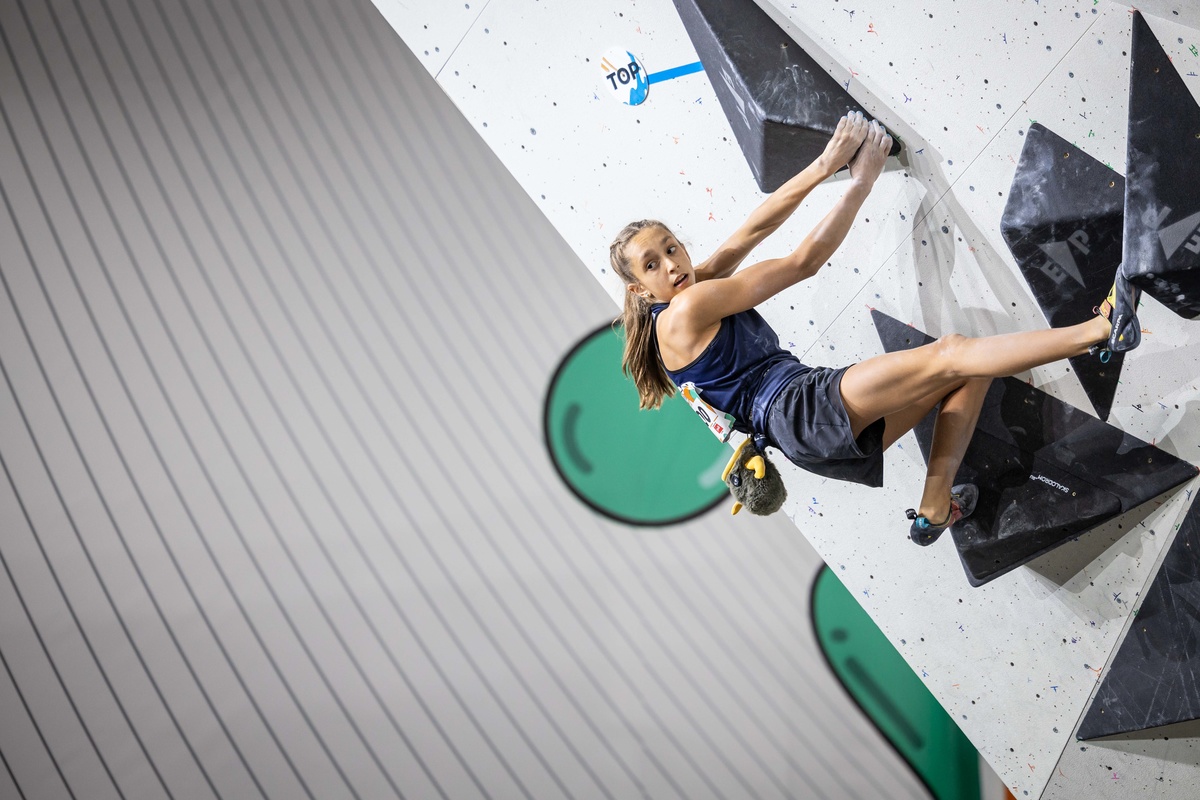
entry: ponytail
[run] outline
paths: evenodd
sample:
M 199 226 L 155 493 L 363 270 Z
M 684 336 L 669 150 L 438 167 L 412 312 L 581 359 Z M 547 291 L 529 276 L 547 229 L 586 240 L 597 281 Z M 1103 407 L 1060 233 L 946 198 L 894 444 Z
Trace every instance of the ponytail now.
M 624 327 L 625 340 L 622 361 L 622 371 L 633 380 L 639 394 L 640 409 L 658 409 L 664 398 L 674 396 L 675 388 L 660 360 L 654 338 L 654 326 L 650 302 L 634 292 L 626 290 L 622 316 L 613 323 Z M 649 227 L 658 227 L 668 231 L 665 225 L 654 220 L 642 220 L 628 224 L 610 244 L 610 264 L 628 285 L 637 282 L 624 252 L 624 248 L 637 232 Z
M 656 409 L 660 407 L 663 399 L 674 395 L 675 388 L 661 363 L 654 340 L 654 327 L 650 303 L 637 294 L 627 291 L 622 316 L 619 321 L 625 331 L 625 339 L 621 370 L 634 381 L 639 393 L 639 405 L 641 409 Z

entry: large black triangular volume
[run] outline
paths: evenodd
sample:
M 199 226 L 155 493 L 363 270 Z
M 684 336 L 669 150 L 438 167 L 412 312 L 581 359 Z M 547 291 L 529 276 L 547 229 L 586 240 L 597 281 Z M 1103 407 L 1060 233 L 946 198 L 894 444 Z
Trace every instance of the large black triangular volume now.
M 977 587 L 1196 476 L 1197 468 L 1013 377 L 994 380 L 955 482 L 976 483 L 981 494 L 974 515 L 950 529 L 969 582 Z M 884 349 L 889 352 L 912 348 L 933 340 L 929 336 L 874 309 L 872 316 Z M 927 462 L 933 433 L 932 413 L 913 430 Z
M 1129 123 L 1123 272 L 1136 285 L 1184 318 L 1200 317 L 1200 108 L 1140 13 L 1134 11 L 1129 103 Z
M 1093 701 L 1080 726 L 1077 739 L 1090 739 L 1113 734 L 1146 729 L 1200 718 L 1200 589 L 1200 504 L 1193 503 L 1148 591 L 1144 594 L 1131 626 L 1116 652 Z
M 1031 291 L 1052 327 L 1063 327 L 1087 321 L 1107 294 L 1121 262 L 1124 219 L 1125 181 L 1122 176 L 1040 124 L 1030 125 L 1001 222 L 1001 232 Z M 1106 364 L 1092 355 L 1069 359 L 1100 419 L 1108 419 L 1121 371 L 1124 354 L 1114 354 Z
M 759 187 L 764 193 L 773 191 L 821 155 L 840 118 L 850 111 L 866 111 L 752 0 L 674 0 L 677 9 Z M 901 151 L 898 138 L 892 147 L 893 156 Z

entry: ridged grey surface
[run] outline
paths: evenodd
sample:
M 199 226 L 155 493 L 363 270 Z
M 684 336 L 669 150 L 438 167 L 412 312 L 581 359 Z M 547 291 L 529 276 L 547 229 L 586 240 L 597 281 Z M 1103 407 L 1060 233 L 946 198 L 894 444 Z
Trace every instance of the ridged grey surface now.
M 560 356 L 616 309 L 368 2 L 11 0 L 0 6 L 0 798 L 43 798 L 918 797 L 925 791 L 837 688 L 812 640 L 807 600 L 817 560 L 787 520 L 728 520 L 722 511 L 664 530 L 631 529 L 597 518 L 560 484 L 541 443 L 542 396 Z M 496 425 L 481 410 L 485 395 L 508 423 Z

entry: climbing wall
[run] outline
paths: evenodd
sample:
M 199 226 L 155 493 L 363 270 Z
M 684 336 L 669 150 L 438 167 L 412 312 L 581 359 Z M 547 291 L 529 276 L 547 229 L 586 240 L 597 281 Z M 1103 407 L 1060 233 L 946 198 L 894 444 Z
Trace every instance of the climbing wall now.
M 541 435 L 548 381 L 571 347 L 612 318 L 612 302 L 367 0 L 12 1 L 0 10 L 0 798 L 631 798 L 929 797 L 926 787 L 859 710 L 826 664 L 807 611 L 819 558 L 782 515 L 761 525 L 723 510 L 661 528 L 637 528 L 596 515 L 559 481 Z M 862 662 L 872 626 L 824 616 L 837 666 Z M 889 685 L 875 662 L 855 672 L 861 692 Z M 922 731 L 907 750 L 941 754 L 943 742 Z
M 843 247 L 817 277 L 772 299 L 761 309 L 787 346 L 809 364 L 846 364 L 882 352 L 870 314 L 875 309 L 937 337 L 949 331 L 980 335 L 1045 327 L 1045 316 L 1002 236 L 1000 224 L 1029 129 L 1037 123 L 1123 176 L 1126 162 L 1132 17 L 1129 4 L 1098 2 L 930 2 L 920 8 L 870 0 L 794 4 L 771 0 L 761 8 L 857 101 L 903 139 L 905 150 L 888 165 Z M 916 503 L 924 463 L 911 436 L 887 454 L 885 488 L 875 491 L 823 481 L 784 466 L 790 493 L 786 513 L 856 596 L 1018 797 L 1175 792 L 1200 780 L 1191 748 L 1142 732 L 1134 743 L 1074 742 L 1078 723 L 1191 501 L 1192 480 L 979 588 L 969 586 L 951 542 L 920 550 L 907 541 L 903 509 Z M 690 70 L 698 54 L 671 1 L 559 5 L 531 0 L 416 4 L 377 0 L 379 9 L 615 301 L 622 289 L 607 267 L 607 243 L 626 221 L 650 216 L 668 221 L 698 259 L 712 250 L 763 197 L 714 88 L 720 76 Z M 1188 463 L 1200 461 L 1200 327 L 1150 298 L 1141 306 L 1142 346 L 1124 359 L 1107 423 Z M 1192 98 L 1200 95 L 1200 10 L 1182 1 L 1138 4 Z M 793 248 L 845 187 L 837 176 L 813 192 L 803 207 L 756 254 L 763 259 Z M 1090 397 L 1065 361 L 1018 376 L 1066 404 L 1092 412 Z

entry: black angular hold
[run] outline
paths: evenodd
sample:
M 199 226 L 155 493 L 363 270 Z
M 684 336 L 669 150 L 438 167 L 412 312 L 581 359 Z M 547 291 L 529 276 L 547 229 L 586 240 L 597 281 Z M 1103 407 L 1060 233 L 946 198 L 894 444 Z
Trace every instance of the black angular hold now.
M 1196 476 L 1197 468 L 1013 377 L 994 380 L 955 482 L 974 482 L 981 491 L 974 515 L 950 529 L 969 582 L 977 587 Z M 909 349 L 933 341 L 931 337 L 880 312 L 871 313 L 885 351 Z M 930 414 L 913 430 L 927 462 L 932 441 L 934 414 Z
M 820 155 L 842 116 L 851 111 L 866 111 L 752 0 L 675 0 L 675 6 L 702 63 L 759 187 L 763 192 L 772 192 Z M 900 141 L 894 136 L 892 156 L 900 152 Z
M 1065 327 L 1088 320 L 1109 291 L 1121 262 L 1124 221 L 1125 178 L 1036 122 L 1028 130 L 1001 223 L 1001 233 L 1051 327 Z M 1106 364 L 1091 355 L 1069 359 L 1100 419 L 1108 419 L 1125 354 L 1114 354 Z
M 1200 504 L 1193 504 L 1169 549 L 1165 559 L 1136 611 L 1132 624 L 1118 648 L 1077 733 L 1077 739 L 1085 740 L 1113 734 L 1146 729 L 1200 718 L 1200 683 L 1195 679 L 1200 672 Z
M 1140 13 L 1134 11 L 1133 20 L 1123 269 L 1129 280 L 1184 318 L 1200 317 L 1200 125 L 1200 108 Z

